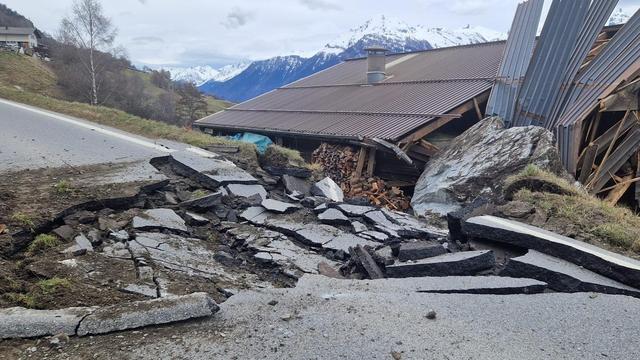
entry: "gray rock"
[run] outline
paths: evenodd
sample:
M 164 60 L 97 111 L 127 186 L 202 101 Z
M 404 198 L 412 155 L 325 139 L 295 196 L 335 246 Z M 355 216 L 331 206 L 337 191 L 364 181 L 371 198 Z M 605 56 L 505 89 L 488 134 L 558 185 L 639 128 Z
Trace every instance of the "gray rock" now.
M 101 244 L 102 243 L 101 232 L 96 229 L 91 229 L 87 234 L 87 238 L 88 238 L 92 245 L 97 246 Z
M 566 260 L 580 266 L 635 288 L 640 288 L 640 261 L 611 252 L 592 245 L 532 226 L 515 221 L 489 216 L 471 217 L 463 223 L 462 230 L 466 236 L 480 238 L 508 244 L 537 251 Z
M 260 205 L 269 211 L 284 214 L 282 213 L 287 213 L 292 212 L 299 209 L 300 207 L 299 205 L 293 204 L 271 199 L 264 199 Z
M 0 309 L 0 339 L 17 338 L 26 338 L 39 337 L 49 335 L 56 335 L 62 333 L 68 335 L 75 335 L 77 326 L 83 317 L 91 313 L 92 308 L 81 307 L 56 310 L 39 310 L 27 309 L 19 307 Z
M 411 203 L 412 207 L 417 214 L 422 215 L 432 212 L 444 215 L 459 208 L 481 194 L 492 199 L 501 196 L 504 181 L 507 177 L 520 171 L 530 163 L 559 174 L 562 168 L 551 131 L 539 127 L 515 127 L 504 130 L 503 122 L 498 118 L 493 117 L 481 121 L 456 138 L 446 149 L 438 154 L 428 162 L 416 185 Z M 491 179 L 489 184 L 486 179 Z
M 152 298 L 157 298 L 157 287 L 146 284 L 130 284 L 121 289 L 123 291 L 129 293 L 136 294 Z
M 323 223 L 333 225 L 350 225 L 351 221 L 340 211 L 336 209 L 328 209 L 318 215 L 318 219 Z
M 324 197 L 314 196 L 308 196 L 310 197 L 306 197 L 300 201 L 301 205 L 307 208 L 315 208 L 324 204 L 329 200 Z
M 94 250 L 92 244 L 82 233 L 74 238 L 74 244 L 62 251 L 63 253 L 72 254 L 76 256 L 81 255 L 87 252 L 93 252 Z
M 101 334 L 153 325 L 170 323 L 190 319 L 210 316 L 219 310 L 217 304 L 205 293 L 194 293 L 189 295 L 179 296 L 170 296 L 157 299 L 127 303 L 104 307 L 97 309 L 83 320 L 77 330 L 77 335 L 82 336 L 97 334 Z
M 245 210 L 239 215 L 241 219 L 243 219 L 247 221 L 252 222 L 259 217 L 261 219 L 258 221 L 255 222 L 257 223 L 261 223 L 267 218 L 267 214 L 263 214 L 268 210 L 260 206 L 255 206 L 257 207 L 250 207 Z
M 382 232 L 374 231 L 367 230 L 367 231 L 360 232 L 358 235 L 380 242 L 388 241 L 389 237 L 390 236 Z
M 115 241 L 122 242 L 128 241 L 130 237 L 126 230 L 121 230 L 116 232 L 113 231 L 109 233 L 109 238 Z
M 368 227 L 364 224 L 358 221 L 352 221 L 351 224 L 353 231 L 353 232 L 358 233 L 368 231 Z
M 480 251 L 472 251 L 447 254 L 420 260 L 413 262 L 399 263 L 392 265 L 386 267 L 386 271 L 387 277 L 398 278 L 418 276 L 445 276 L 468 275 L 473 275 L 480 271 L 492 268 L 495 264 L 495 257 L 492 251 L 486 250 Z
M 267 198 L 268 194 L 264 187 L 260 185 L 255 185 L 237 184 L 233 183 L 235 184 L 230 184 L 226 186 L 226 190 L 228 191 L 229 195 L 234 196 L 248 198 L 254 195 L 258 195 L 263 200 Z
M 61 238 L 67 241 L 70 241 L 73 237 L 75 232 L 71 226 L 67 225 L 63 225 L 53 230 L 52 232 Z
M 185 218 L 186 222 L 190 225 L 197 226 L 201 226 L 206 225 L 210 223 L 210 220 L 207 218 L 192 212 L 187 211 L 185 214 Z
M 311 193 L 317 196 L 321 196 L 331 200 L 335 202 L 342 202 L 344 199 L 344 195 L 342 190 L 339 185 L 334 182 L 331 178 L 327 177 L 322 180 L 314 184 L 311 189 Z
M 335 206 L 335 207 L 342 211 L 344 213 L 349 216 L 358 217 L 362 216 L 367 213 L 373 211 L 377 210 L 377 208 L 369 206 L 354 205 L 348 204 L 339 204 Z
M 401 243 L 399 250 L 398 257 L 400 261 L 416 260 L 442 255 L 446 253 L 445 248 L 440 244 L 436 243 L 420 242 L 410 242 L 408 243 Z
M 348 252 L 349 248 L 354 248 L 359 245 L 364 246 L 369 246 L 376 249 L 380 244 L 363 238 L 349 233 L 342 233 L 332 239 L 328 242 L 322 245 L 323 248 L 328 250 Z
M 164 192 L 165 202 L 171 205 L 176 205 L 180 202 L 179 201 L 177 197 L 176 194 L 175 194 L 171 192 Z
M 164 229 L 185 232 L 189 231 L 184 220 L 171 209 L 151 209 L 143 212 L 143 214 L 133 218 L 132 223 L 133 228 L 137 230 L 145 230 Z
M 233 183 L 238 184 L 256 184 L 258 180 L 229 161 L 216 158 L 208 158 L 185 151 L 179 151 L 171 154 L 168 158 L 173 169 L 179 174 L 190 178 L 204 186 L 212 190 L 217 190 L 218 187 Z
M 131 253 L 127 249 L 125 243 L 118 242 L 112 245 L 104 246 L 102 254 L 108 257 L 120 259 L 127 259 L 127 260 L 131 259 Z
M 221 204 L 221 200 L 224 195 L 226 195 L 226 191 L 221 190 L 211 194 L 210 194 L 183 202 L 178 205 L 182 208 L 198 210 L 202 211 L 207 210 Z
M 301 194 L 304 196 L 308 196 L 310 193 L 311 185 L 306 180 L 286 174 L 282 176 L 282 181 L 288 193 L 292 194 L 296 193 Z
M 510 259 L 504 270 L 500 272 L 500 276 L 519 277 L 529 277 L 548 283 L 550 288 L 556 291 L 565 292 L 595 292 L 633 296 L 640 297 L 640 290 L 631 287 L 585 269 L 570 262 L 543 254 L 530 249 L 526 255 Z

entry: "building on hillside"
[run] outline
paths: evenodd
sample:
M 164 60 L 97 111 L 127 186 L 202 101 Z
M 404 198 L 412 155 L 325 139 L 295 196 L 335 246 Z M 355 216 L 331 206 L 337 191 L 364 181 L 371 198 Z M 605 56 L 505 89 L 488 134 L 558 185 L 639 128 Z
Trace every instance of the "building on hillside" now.
M 369 48 L 367 57 L 347 61 L 295 82 L 197 121 L 194 125 L 206 133 L 223 135 L 240 132 L 252 132 L 269 136 L 277 143 L 300 150 L 306 157 L 323 142 L 353 145 L 359 152 L 359 163 L 367 162 L 365 174 L 354 174 L 355 177 L 376 175 L 385 179 L 414 183 L 428 159 L 452 139 L 480 120 L 504 51 L 505 42 L 501 41 L 389 55 L 381 48 Z M 365 171 L 359 165 L 356 172 Z
M 38 47 L 38 32 L 36 29 L 27 27 L 16 27 L 0 26 L 0 44 L 17 43 L 21 47 L 25 49 L 33 49 Z

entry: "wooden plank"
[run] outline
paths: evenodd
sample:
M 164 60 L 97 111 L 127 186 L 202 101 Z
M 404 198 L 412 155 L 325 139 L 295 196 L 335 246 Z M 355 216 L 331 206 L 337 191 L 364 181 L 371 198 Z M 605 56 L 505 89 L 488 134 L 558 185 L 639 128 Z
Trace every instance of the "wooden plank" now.
M 578 181 L 583 184 L 585 184 L 592 173 L 598 149 L 598 144 L 593 144 L 588 146 L 585 152 L 585 155 L 583 159 L 582 167 Z
M 412 143 L 422 138 L 447 124 L 455 118 L 445 117 L 440 117 L 430 121 L 425 125 L 400 140 L 399 143 L 405 143 L 409 142 Z M 451 110 L 449 113 L 458 114 L 463 114 L 474 109 L 474 103 L 472 98 L 470 100 Z M 491 91 L 488 90 L 476 97 L 476 100 L 481 103 L 487 100 Z
M 367 148 L 363 147 L 361 147 L 359 151 L 358 159 L 355 171 L 352 175 L 351 180 L 356 181 L 360 179 L 362 177 L 362 173 L 367 154 Z
M 376 154 L 376 150 L 375 148 L 371 148 L 369 152 L 368 157 L 366 175 L 368 177 L 372 177 L 374 173 L 375 168 Z
M 610 157 L 600 163 L 601 164 L 590 184 L 590 189 L 595 192 L 597 192 L 601 190 L 615 173 L 629 160 L 632 155 L 634 157 L 640 146 L 640 126 L 636 126 L 625 138 L 615 150 L 610 153 Z
M 482 120 L 483 118 L 483 116 L 479 106 L 479 104 L 476 98 L 473 98 L 473 101 L 476 112 L 476 114 L 479 120 Z
M 594 120 L 591 125 L 590 134 L 589 133 L 588 143 L 590 143 L 594 141 L 599 129 L 600 122 L 602 117 L 602 113 L 598 112 Z
M 602 169 L 613 149 L 615 143 L 619 136 L 623 126 L 632 112 L 627 111 L 617 127 L 614 135 L 601 162 L 593 177 L 593 181 L 598 181 L 599 176 Z M 587 186 L 593 189 L 595 184 L 592 183 Z M 595 189 L 598 190 L 600 189 Z
M 612 205 L 616 205 L 626 192 L 631 186 L 632 182 L 629 181 L 633 179 L 633 174 L 631 174 L 624 177 L 621 182 L 616 185 L 607 196 L 604 201 Z

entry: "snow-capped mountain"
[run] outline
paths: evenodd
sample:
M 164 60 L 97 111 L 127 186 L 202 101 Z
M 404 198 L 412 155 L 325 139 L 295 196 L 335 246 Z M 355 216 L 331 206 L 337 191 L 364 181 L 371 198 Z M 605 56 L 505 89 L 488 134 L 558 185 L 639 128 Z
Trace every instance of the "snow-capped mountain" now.
M 250 64 L 250 62 L 244 62 L 236 64 L 227 65 L 217 69 L 208 65 L 191 67 L 163 67 L 163 70 L 170 71 L 172 80 L 183 82 L 190 82 L 200 86 L 210 80 L 224 82 L 236 76 L 246 69 Z
M 613 13 L 607 23 L 608 26 L 615 25 L 624 24 L 629 20 L 631 16 L 625 12 L 623 8 L 617 8 Z
M 202 91 L 220 98 L 235 102 L 244 101 L 332 66 L 346 59 L 365 56 L 364 48 L 374 45 L 383 46 L 392 53 L 426 50 L 434 48 L 477 43 L 506 39 L 507 34 L 480 27 L 469 26 L 459 29 L 449 30 L 441 28 L 430 28 L 409 25 L 399 20 L 381 16 L 365 23 L 324 46 L 319 52 L 310 57 L 302 57 L 297 55 L 281 56 L 266 60 L 254 62 L 236 76 L 225 81 L 213 79 L 199 86 Z

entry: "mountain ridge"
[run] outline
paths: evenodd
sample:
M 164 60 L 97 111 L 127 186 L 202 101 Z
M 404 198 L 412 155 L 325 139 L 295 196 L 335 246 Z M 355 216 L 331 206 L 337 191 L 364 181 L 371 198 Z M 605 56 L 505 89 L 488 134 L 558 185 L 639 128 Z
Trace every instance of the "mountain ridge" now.
M 232 78 L 225 80 L 213 79 L 200 84 L 199 89 L 203 92 L 233 102 L 242 102 L 335 65 L 347 59 L 365 56 L 364 49 L 372 45 L 383 46 L 391 53 L 396 53 L 427 50 L 441 47 L 479 43 L 506 39 L 506 34 L 480 27 L 467 26 L 459 29 L 450 30 L 442 28 L 428 28 L 421 26 L 413 26 L 396 19 L 381 16 L 366 22 L 333 41 L 328 43 L 314 55 L 307 57 L 296 55 L 279 56 L 250 63 L 244 70 Z

